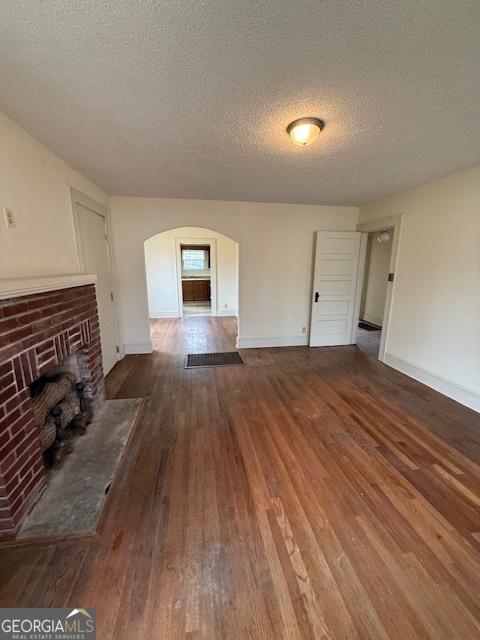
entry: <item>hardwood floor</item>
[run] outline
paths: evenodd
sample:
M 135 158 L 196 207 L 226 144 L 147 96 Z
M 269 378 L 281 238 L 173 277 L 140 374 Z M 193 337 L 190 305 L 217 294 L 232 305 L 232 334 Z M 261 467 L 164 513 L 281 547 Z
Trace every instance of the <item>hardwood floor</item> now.
M 358 328 L 357 331 L 356 343 L 358 348 L 362 351 L 372 355 L 378 358 L 379 351 L 381 338 L 381 330 L 377 331 L 368 331 L 362 328 Z
M 403 639 L 467 640 L 480 638 L 480 416 L 378 362 L 354 347 L 308 349 L 301 347 L 242 351 L 246 365 L 184 370 L 185 352 L 234 350 L 235 322 L 232 318 L 193 317 L 182 320 L 157 320 L 151 325 L 156 350 L 152 356 L 128 356 L 108 376 L 109 397 L 150 397 L 111 492 L 101 538 L 0 550 L 0 606 L 43 606 L 97 607 L 98 639 L 170 638 L 241 639 Z

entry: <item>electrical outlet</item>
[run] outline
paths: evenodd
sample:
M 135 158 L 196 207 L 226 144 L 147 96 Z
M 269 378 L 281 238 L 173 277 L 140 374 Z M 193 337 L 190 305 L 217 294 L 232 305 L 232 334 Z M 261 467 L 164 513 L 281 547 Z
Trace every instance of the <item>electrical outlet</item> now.
M 14 213 L 12 209 L 8 208 L 3 209 L 5 224 L 7 228 L 14 228 L 15 226 L 15 222 Z
M 301 333 L 304 334 L 306 334 L 307 330 L 307 327 L 305 326 L 304 325 L 301 329 Z

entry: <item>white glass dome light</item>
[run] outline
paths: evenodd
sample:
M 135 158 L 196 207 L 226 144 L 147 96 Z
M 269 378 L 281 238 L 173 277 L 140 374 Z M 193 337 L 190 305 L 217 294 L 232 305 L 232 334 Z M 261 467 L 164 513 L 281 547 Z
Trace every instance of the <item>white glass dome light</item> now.
M 323 121 L 317 118 L 308 117 L 310 118 L 301 118 L 290 123 L 287 128 L 287 132 L 290 136 L 293 143 L 299 146 L 307 146 L 313 143 L 317 138 L 319 134 L 325 126 Z
M 383 230 L 378 234 L 377 239 L 378 242 L 383 244 L 388 242 L 390 239 L 390 234 L 387 230 Z

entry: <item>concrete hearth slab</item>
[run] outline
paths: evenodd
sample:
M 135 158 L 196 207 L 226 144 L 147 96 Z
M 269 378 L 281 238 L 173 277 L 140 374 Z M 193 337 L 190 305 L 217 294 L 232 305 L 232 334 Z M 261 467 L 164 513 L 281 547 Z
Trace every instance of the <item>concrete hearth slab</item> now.
M 94 532 L 106 497 L 106 488 L 111 483 L 128 441 L 143 401 L 141 398 L 108 400 L 101 407 L 85 434 L 75 439 L 73 452 L 67 457 L 61 469 L 52 472 L 46 489 L 38 502 L 25 520 L 17 536 L 17 540 L 21 540 L 51 537 L 75 536 Z

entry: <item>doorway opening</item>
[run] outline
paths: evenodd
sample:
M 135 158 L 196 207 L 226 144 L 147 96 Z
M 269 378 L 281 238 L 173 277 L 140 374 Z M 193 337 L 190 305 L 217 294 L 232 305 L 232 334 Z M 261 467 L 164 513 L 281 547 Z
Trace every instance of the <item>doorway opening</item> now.
M 193 318 L 198 319 L 201 327 L 202 316 L 238 316 L 238 277 L 239 247 L 237 242 L 222 234 L 206 228 L 188 227 L 181 227 L 159 233 L 147 239 L 144 244 L 149 316 L 152 337 L 161 330 L 159 320 L 165 318 L 179 318 L 193 323 Z
M 359 321 L 357 331 L 357 344 L 360 349 L 377 357 L 379 356 L 385 312 L 390 269 L 394 237 L 394 228 L 390 227 L 377 231 L 370 231 L 368 235 L 362 294 L 360 304 Z
M 217 315 L 212 311 L 216 310 L 216 238 L 199 238 L 197 242 L 193 239 L 176 239 L 177 281 L 181 283 L 181 289 L 179 293 L 179 298 L 182 308 L 182 315 L 187 316 L 210 315 Z
M 77 190 L 71 188 L 71 196 L 79 272 L 96 274 L 96 297 L 100 330 L 103 371 L 105 377 L 119 360 L 119 335 L 114 298 L 113 270 L 109 239 L 108 213 L 106 208 L 92 200 Z

